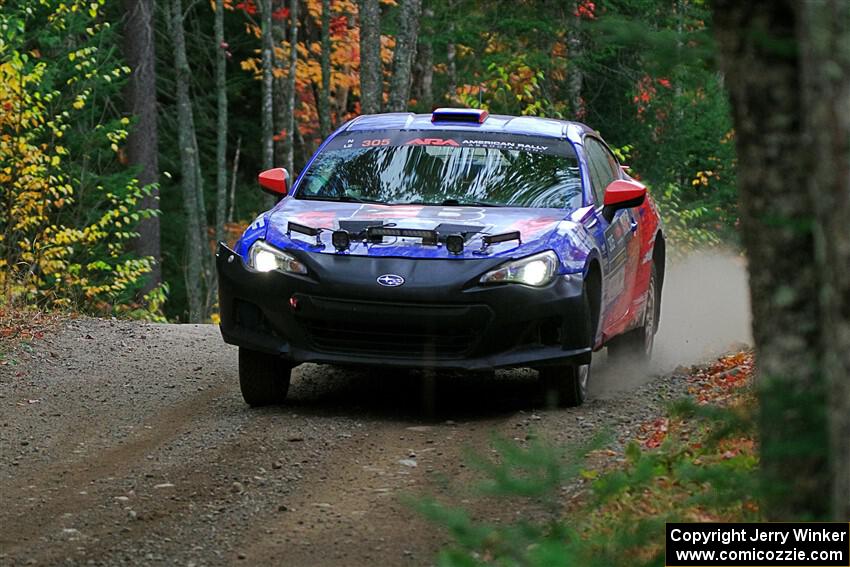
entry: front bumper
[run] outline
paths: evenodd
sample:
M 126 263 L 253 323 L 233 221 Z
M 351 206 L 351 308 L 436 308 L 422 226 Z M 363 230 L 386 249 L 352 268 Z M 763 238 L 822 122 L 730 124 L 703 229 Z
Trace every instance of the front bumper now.
M 290 251 L 309 268 L 309 276 L 299 276 L 275 272 L 260 273 L 247 268 L 239 255 L 221 243 L 216 254 L 219 283 L 220 330 L 226 343 L 282 356 L 295 364 L 307 362 L 360 365 L 477 370 L 590 362 L 591 342 L 583 322 L 587 316 L 580 277 L 560 277 L 547 287 L 535 288 L 519 285 L 477 286 L 479 275 L 502 263 L 505 258 L 490 258 L 472 261 L 350 256 Z M 376 279 L 383 274 L 400 274 L 407 280 L 403 286 L 389 288 L 378 285 Z

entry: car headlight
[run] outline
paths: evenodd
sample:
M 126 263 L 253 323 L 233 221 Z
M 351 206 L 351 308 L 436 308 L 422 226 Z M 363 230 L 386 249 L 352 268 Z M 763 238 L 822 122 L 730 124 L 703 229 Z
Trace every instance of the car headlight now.
M 484 284 L 507 283 L 518 283 L 538 287 L 543 286 L 551 282 L 557 272 L 559 261 L 557 255 L 551 250 L 507 263 L 495 269 L 484 274 L 480 279 L 480 283 Z
M 307 270 L 306 266 L 296 258 L 290 254 L 268 244 L 262 240 L 257 240 L 250 248 L 248 254 L 248 266 L 257 271 L 262 272 L 269 272 L 275 270 L 287 273 L 300 274 L 306 274 Z

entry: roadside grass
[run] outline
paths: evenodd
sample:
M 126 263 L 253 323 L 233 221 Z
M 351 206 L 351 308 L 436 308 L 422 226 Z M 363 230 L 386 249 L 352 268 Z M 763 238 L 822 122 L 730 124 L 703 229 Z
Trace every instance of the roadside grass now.
M 621 452 L 608 448 L 604 438 L 593 439 L 587 445 L 559 450 L 535 439 L 525 448 L 503 439 L 494 440 L 495 458 L 474 457 L 472 461 L 485 477 L 481 489 L 500 498 L 500 505 L 519 508 L 517 500 L 524 501 L 522 518 L 509 524 L 473 519 L 467 511 L 432 500 L 418 501 L 417 510 L 450 533 L 454 541 L 439 553 L 438 563 L 441 567 L 582 565 L 587 566 L 664 566 L 664 522 L 683 521 L 759 521 L 755 420 L 756 408 L 753 386 L 753 353 L 742 352 L 723 357 L 708 366 L 690 368 L 685 379 L 689 381 L 689 397 L 671 405 L 666 415 L 642 425 L 636 438 L 628 441 Z

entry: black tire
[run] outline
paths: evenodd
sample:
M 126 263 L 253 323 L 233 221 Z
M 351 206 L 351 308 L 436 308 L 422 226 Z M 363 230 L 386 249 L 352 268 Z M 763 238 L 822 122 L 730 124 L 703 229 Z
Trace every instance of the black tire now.
M 241 392 L 244 400 L 249 406 L 256 407 L 280 404 L 284 402 L 290 385 L 291 366 L 278 356 L 268 354 L 239 347 L 239 376 Z
M 590 376 L 590 364 L 576 365 L 557 366 L 539 369 L 540 377 L 546 396 L 547 405 L 559 407 L 578 407 L 587 399 L 587 387 Z
M 657 332 L 658 300 L 657 274 L 654 262 L 651 269 L 650 281 L 648 288 L 643 324 L 639 327 L 628 332 L 614 339 L 608 346 L 608 356 L 616 362 L 626 362 L 648 364 L 651 359 L 654 346 L 654 339 Z
M 590 377 L 590 363 L 582 364 L 572 364 L 544 367 L 539 370 L 540 380 L 545 392 L 547 405 L 559 407 L 578 407 L 587 399 L 587 390 Z M 595 332 L 593 315 L 587 289 L 584 289 L 583 296 L 585 319 L 583 328 L 577 327 L 580 331 L 579 340 L 592 347 Z

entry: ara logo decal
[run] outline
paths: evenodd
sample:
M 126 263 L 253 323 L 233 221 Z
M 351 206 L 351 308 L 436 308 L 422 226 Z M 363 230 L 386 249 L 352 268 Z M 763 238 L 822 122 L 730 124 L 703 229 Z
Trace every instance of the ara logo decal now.
M 416 138 L 405 143 L 405 145 L 422 145 L 443 146 L 447 146 L 460 147 L 460 144 L 456 141 L 451 139 L 431 138 Z
M 378 277 L 376 281 L 379 284 L 386 287 L 397 287 L 402 285 L 405 283 L 405 279 L 401 276 L 394 274 L 385 274 Z

